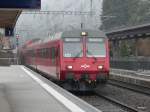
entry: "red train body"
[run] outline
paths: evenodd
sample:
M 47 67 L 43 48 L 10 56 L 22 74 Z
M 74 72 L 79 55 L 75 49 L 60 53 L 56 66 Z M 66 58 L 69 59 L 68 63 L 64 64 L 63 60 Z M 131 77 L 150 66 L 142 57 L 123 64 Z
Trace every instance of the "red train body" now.
M 108 41 L 103 32 L 99 31 L 89 31 L 91 30 L 82 31 L 78 30 L 80 31 L 68 31 L 52 35 L 50 40 L 44 41 L 39 40 L 35 42 L 31 42 L 27 43 L 26 44 L 21 50 L 21 58 L 23 63 L 45 74 L 49 77 L 51 77 L 56 80 L 62 82 L 61 84 L 66 88 L 68 89 L 77 90 L 87 90 L 95 88 L 101 82 L 106 82 L 109 76 L 109 52 Z

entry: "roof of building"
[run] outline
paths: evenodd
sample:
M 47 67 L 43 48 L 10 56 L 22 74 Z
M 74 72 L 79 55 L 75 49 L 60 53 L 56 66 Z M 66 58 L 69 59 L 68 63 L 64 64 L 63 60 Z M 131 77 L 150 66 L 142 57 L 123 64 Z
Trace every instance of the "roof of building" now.
M 1 9 L 0 12 L 0 27 L 3 28 L 10 27 L 14 27 L 18 18 L 21 13 L 21 10 L 15 10 Z
M 127 27 L 114 30 L 106 32 L 106 34 L 110 40 L 116 40 L 129 39 L 138 38 L 142 38 L 149 37 L 150 33 L 150 29 L 149 31 L 150 27 L 150 23 L 146 24 L 138 25 L 135 26 Z

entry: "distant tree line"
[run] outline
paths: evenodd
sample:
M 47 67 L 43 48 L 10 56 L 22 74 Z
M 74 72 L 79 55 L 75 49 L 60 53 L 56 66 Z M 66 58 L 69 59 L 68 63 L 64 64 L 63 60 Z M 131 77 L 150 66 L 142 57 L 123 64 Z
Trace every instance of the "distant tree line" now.
M 108 31 L 109 31 L 122 28 L 123 27 L 127 27 L 134 26 L 147 23 L 150 23 L 150 0 L 103 0 L 103 10 L 102 15 L 103 15 L 101 19 L 103 24 L 102 23 L 101 29 Z M 150 42 L 150 38 L 146 39 L 141 39 L 136 43 L 135 44 L 135 40 L 127 40 L 119 41 L 119 56 L 122 57 L 140 56 L 150 56 L 150 50 L 149 46 Z M 136 47 L 138 49 L 137 54 L 135 51 Z M 111 54 L 113 54 L 112 50 L 111 49 Z
M 145 23 L 150 22 L 150 0 L 103 0 L 103 7 L 102 20 L 103 26 L 102 24 L 102 29 L 109 30 L 116 28 L 117 29 L 119 27 L 123 27 L 137 25 Z M 103 16 L 107 16 L 108 17 L 103 17 Z

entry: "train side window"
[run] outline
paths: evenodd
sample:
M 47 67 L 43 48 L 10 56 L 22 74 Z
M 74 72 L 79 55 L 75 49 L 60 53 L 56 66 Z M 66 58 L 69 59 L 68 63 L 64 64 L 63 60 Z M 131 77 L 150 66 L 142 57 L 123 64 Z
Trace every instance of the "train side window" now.
M 31 50 L 31 57 L 34 57 L 34 52 L 35 51 Z
M 39 49 L 38 52 L 39 58 L 42 58 L 43 57 L 42 50 L 43 49 Z
M 39 58 L 40 53 L 38 48 L 37 53 L 37 57 Z
M 39 58 L 50 58 L 50 49 L 48 48 L 44 48 L 42 49 L 38 49 L 37 52 Z
M 41 58 L 44 58 L 44 49 L 41 49 Z
M 59 57 L 59 49 L 56 49 L 56 55 L 55 53 L 56 57 Z
M 30 57 L 34 57 L 35 55 L 34 50 L 28 50 L 27 55 Z
M 50 49 L 48 48 L 46 48 L 46 58 L 50 58 Z
M 38 58 L 40 58 L 41 54 L 40 53 L 40 49 L 38 49 Z
M 32 57 L 35 57 L 35 52 L 36 51 L 32 50 Z
M 38 49 L 38 57 L 41 58 L 41 51 L 42 50 Z
M 49 49 L 45 48 L 43 50 L 43 58 L 48 58 L 48 50 Z
M 44 58 L 46 58 L 46 49 L 44 47 L 42 51 L 43 57 Z
M 41 49 L 41 58 L 43 58 L 43 49 Z
M 51 48 L 51 54 L 52 64 L 55 64 L 55 57 L 56 51 L 55 53 L 55 48 L 53 48 L 55 47 Z

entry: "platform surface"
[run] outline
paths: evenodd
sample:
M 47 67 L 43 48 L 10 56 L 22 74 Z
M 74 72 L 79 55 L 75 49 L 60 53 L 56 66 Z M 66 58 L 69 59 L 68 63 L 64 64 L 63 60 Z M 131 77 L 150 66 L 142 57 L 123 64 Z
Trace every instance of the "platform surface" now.
M 98 112 L 98 110 L 82 101 L 81 101 L 75 97 L 74 97 L 64 90 L 48 81 L 46 79 L 42 79 L 35 73 L 34 73 L 27 68 L 23 66 L 10 66 L 6 67 L 0 67 L 0 112 L 92 112 Z M 53 92 L 58 96 L 53 95 L 52 92 Z M 29 75 L 33 75 L 33 77 L 31 76 Z M 58 98 L 56 97 L 59 96 Z
M 111 69 L 110 75 L 110 79 L 119 81 L 127 83 L 136 85 L 144 87 L 150 88 L 150 71 L 133 71 L 129 70 L 117 69 Z

